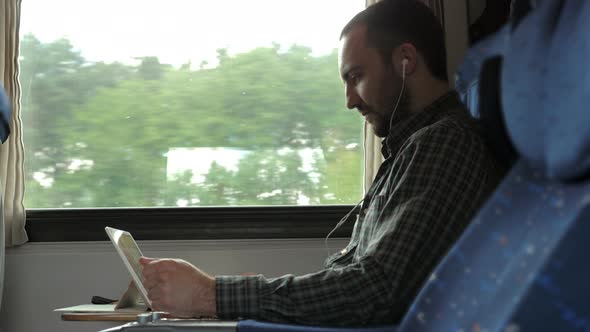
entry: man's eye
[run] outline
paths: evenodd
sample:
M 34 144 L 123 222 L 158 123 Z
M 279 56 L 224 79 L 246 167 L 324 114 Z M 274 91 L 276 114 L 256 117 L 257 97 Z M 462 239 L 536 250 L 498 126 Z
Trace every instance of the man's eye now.
M 353 83 L 358 83 L 358 82 L 360 79 L 360 75 L 356 73 L 349 75 L 350 82 L 351 81 Z

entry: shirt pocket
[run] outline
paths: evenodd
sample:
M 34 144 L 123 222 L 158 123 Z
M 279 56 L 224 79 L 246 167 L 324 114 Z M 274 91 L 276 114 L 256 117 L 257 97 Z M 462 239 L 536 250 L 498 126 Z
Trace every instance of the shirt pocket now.
M 334 264 L 345 264 L 345 262 L 349 262 L 357 247 L 359 238 L 359 215 L 356 215 L 356 219 L 351 236 L 350 241 L 346 247 L 331 255 L 327 258 L 324 264 L 327 268 Z
M 384 220 L 382 218 L 383 211 L 387 208 L 388 199 L 388 195 L 375 195 L 371 201 L 366 211 L 365 217 L 363 221 L 363 226 L 360 232 L 359 247 L 361 251 L 359 254 L 365 254 L 371 243 L 380 238 L 379 234 L 383 225 Z
M 357 241 L 348 245 L 343 249 L 328 257 L 325 263 L 325 267 L 332 267 L 335 265 L 345 265 L 351 263 L 353 257 L 358 245 Z

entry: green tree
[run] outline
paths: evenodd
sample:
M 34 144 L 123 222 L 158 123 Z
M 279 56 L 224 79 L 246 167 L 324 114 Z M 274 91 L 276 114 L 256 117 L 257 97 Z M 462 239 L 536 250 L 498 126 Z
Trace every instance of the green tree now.
M 272 204 L 325 203 L 351 203 L 361 196 L 360 118 L 343 111 L 342 87 L 338 77 L 336 52 L 323 56 L 313 56 L 309 48 L 295 45 L 283 52 L 278 44 L 231 56 L 226 49 L 218 49 L 218 67 L 191 69 L 190 62 L 177 69 L 161 63 L 157 57 L 142 57 L 138 66 L 87 62 L 66 39 L 45 44 L 28 34 L 22 41 L 21 80 L 23 87 L 23 109 L 27 150 L 27 205 L 31 207 L 154 206 L 183 204 L 196 205 Z M 202 183 L 192 183 L 192 172 L 185 172 L 167 180 L 167 152 L 174 147 L 219 147 L 249 151 L 238 163 L 237 171 L 226 170 L 219 162 L 212 164 Z M 305 165 L 299 151 L 310 148 L 319 150 L 311 164 Z M 41 186 L 33 177 L 43 175 L 53 182 Z
M 50 43 L 42 43 L 35 36 L 28 34 L 21 39 L 20 58 L 20 74 L 19 78 L 22 88 L 22 113 L 24 125 L 24 139 L 27 150 L 25 156 L 27 186 L 26 197 L 28 206 L 37 207 L 56 207 L 67 206 L 75 200 L 83 200 L 83 196 L 69 197 L 70 185 L 57 185 L 56 179 L 66 176 L 75 181 L 70 169 L 76 156 L 72 154 L 64 139 L 72 124 L 71 119 L 75 108 L 85 104 L 100 87 L 112 88 L 119 82 L 132 76 L 131 68 L 118 63 L 106 64 L 101 62 L 89 64 L 67 39 L 60 39 Z M 33 178 L 36 173 L 45 174 L 47 178 L 54 178 L 54 185 L 50 188 L 40 186 Z
M 198 205 L 209 206 L 217 206 L 234 205 L 237 203 L 234 191 L 235 174 L 214 162 L 213 162 L 205 178 L 204 182 L 196 187 L 196 194 Z

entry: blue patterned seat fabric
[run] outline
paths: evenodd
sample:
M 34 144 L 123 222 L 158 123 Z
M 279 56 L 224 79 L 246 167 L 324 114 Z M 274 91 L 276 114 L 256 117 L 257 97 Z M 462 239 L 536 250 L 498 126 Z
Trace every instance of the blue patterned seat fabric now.
M 525 161 L 520 161 L 511 171 L 490 200 L 480 212 L 461 239 L 435 271 L 400 327 L 400 331 L 500 331 L 514 311 L 518 310 L 520 303 L 530 287 L 542 276 L 539 272 L 547 264 L 551 265 L 550 254 L 563 245 L 561 241 L 576 224 L 588 216 L 590 204 L 590 182 L 571 184 L 559 184 L 545 178 L 541 173 L 530 168 Z M 585 242 L 576 244 L 582 248 Z M 529 331 L 519 329 L 511 331 Z M 566 272 L 574 274 L 574 270 Z
M 8 137 L 10 133 L 10 125 L 11 113 L 9 105 L 9 101 L 2 87 L 0 85 L 0 142 L 5 142 Z

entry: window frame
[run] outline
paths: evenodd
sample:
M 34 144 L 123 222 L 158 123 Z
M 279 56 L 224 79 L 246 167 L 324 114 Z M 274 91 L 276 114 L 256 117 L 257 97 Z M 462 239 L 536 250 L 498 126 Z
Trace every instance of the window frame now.
M 25 208 L 26 220 L 25 228 L 30 242 L 64 242 L 109 241 L 103 227 L 109 226 L 126 230 L 132 233 L 137 240 L 217 240 L 310 238 L 315 239 L 325 238 L 341 219 L 355 207 L 356 211 L 350 215 L 346 223 L 332 233 L 331 238 L 344 238 L 351 237 L 357 207 L 351 204 L 337 205 L 285 206 L 229 206 L 207 207 L 156 207 L 104 208 Z M 362 176 L 358 184 L 362 184 Z
M 223 207 L 180 207 L 112 208 L 50 209 L 27 209 L 26 229 L 30 242 L 68 242 L 91 241 L 109 241 L 103 227 L 109 226 L 126 230 L 132 233 L 137 240 L 217 240 L 311 238 L 325 238 L 342 217 L 352 209 L 354 205 L 319 205 L 317 206 L 245 206 Z M 349 237 L 352 231 L 354 215 L 352 213 L 348 221 L 331 235 L 332 238 Z

